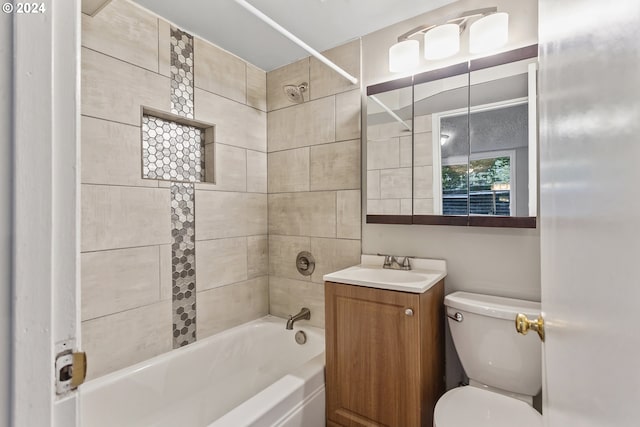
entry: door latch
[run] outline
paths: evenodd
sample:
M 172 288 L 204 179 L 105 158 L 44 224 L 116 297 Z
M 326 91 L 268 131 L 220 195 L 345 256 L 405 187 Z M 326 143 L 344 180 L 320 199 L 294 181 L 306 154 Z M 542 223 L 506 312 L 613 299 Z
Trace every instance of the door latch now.
M 62 395 L 74 390 L 83 383 L 86 377 L 87 363 L 86 353 L 82 352 L 74 352 L 67 350 L 57 355 L 55 363 L 56 387 L 56 392 L 58 395 Z

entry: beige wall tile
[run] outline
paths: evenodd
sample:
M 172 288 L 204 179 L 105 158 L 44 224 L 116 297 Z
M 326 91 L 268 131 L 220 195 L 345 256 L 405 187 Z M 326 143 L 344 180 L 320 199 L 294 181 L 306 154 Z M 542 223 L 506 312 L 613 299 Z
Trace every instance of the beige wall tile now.
M 412 143 L 411 136 L 406 136 L 404 137 L 400 137 L 399 142 L 400 157 L 399 166 L 402 167 L 412 167 L 413 165 Z
M 420 198 L 433 199 L 433 166 L 423 166 L 414 168 L 414 198 Z
M 273 152 L 268 154 L 268 192 L 273 193 L 290 192 L 309 191 L 310 186 L 309 183 L 309 147 Z
M 82 220 L 81 232 L 82 238 L 81 251 L 90 251 L 162 244 L 170 243 L 170 192 L 166 189 L 85 185 L 81 188 Z
M 172 289 L 173 285 L 172 274 L 172 255 L 171 244 L 159 245 L 160 265 L 160 274 L 161 290 L 160 295 L 162 300 L 172 299 Z
M 266 138 L 267 114 L 254 108 L 196 88 L 195 93 L 195 118 L 215 125 L 215 141 L 229 145 L 265 152 L 267 148 Z
M 93 17 L 82 15 L 82 46 L 92 49 L 155 72 L 158 72 L 158 19 L 153 15 L 127 1 L 121 0 L 114 0 Z
M 400 214 L 403 215 L 412 215 L 413 211 L 413 203 L 412 199 L 401 199 L 400 202 Z
M 81 254 L 82 320 L 86 320 L 115 313 L 160 301 L 160 281 L 159 250 L 156 245 L 147 247 L 124 249 L 86 253 Z
M 246 84 L 246 64 L 243 60 L 212 44 L 197 37 L 194 37 L 194 83 L 196 87 L 236 101 L 245 104 L 247 99 Z
M 309 57 L 269 72 L 267 74 L 267 109 L 270 111 L 294 105 L 287 97 L 282 88 L 286 85 L 299 85 L 304 82 L 309 83 Z M 304 95 L 304 100 L 309 100 L 309 94 L 307 91 Z
M 311 191 L 322 190 L 353 189 L 360 188 L 360 178 L 361 180 L 360 167 L 361 162 L 360 153 L 360 140 L 347 141 L 310 147 L 310 187 Z
M 311 313 L 311 317 L 309 321 L 303 320 L 299 321 L 298 325 L 309 325 L 324 328 L 324 285 L 316 283 L 270 276 L 269 279 L 269 313 L 275 316 L 286 318 L 290 315 L 298 313 L 302 307 L 306 307 L 310 309 Z
M 351 139 L 360 139 L 361 135 L 361 97 L 359 89 L 336 95 L 336 141 Z
M 169 87 L 170 83 L 168 78 L 85 48 L 82 48 L 82 114 L 89 116 L 140 126 L 141 118 L 141 105 L 147 106 L 165 111 L 169 109 L 170 101 Z
M 433 204 L 433 199 L 414 199 L 414 215 L 430 215 L 434 213 Z
M 196 240 L 208 240 L 221 238 L 267 234 L 267 194 L 243 193 L 196 190 L 196 201 L 195 205 L 196 217 Z
M 246 237 L 199 241 L 196 242 L 196 273 L 197 292 L 246 280 L 248 276 L 247 259 L 247 241 Z
M 432 116 L 430 113 L 429 115 L 417 116 L 414 120 L 414 132 L 419 133 L 428 132 L 432 132 Z
M 262 236 L 250 236 L 247 238 L 248 242 L 248 277 L 252 278 L 260 276 L 267 275 L 269 271 L 269 239 L 267 235 Z
M 87 117 L 82 117 L 81 158 L 81 183 L 158 187 L 157 180 L 142 179 L 141 137 L 140 128 L 128 125 Z
M 268 151 L 270 152 L 313 145 L 335 141 L 335 97 L 330 97 L 308 102 L 268 113 Z
M 215 169 L 214 173 L 215 179 L 216 189 L 227 191 L 247 191 L 247 161 L 245 149 L 223 144 L 215 143 Z
M 170 24 L 166 21 L 162 19 L 158 19 L 158 27 L 159 53 L 158 51 L 159 62 L 158 69 L 160 74 L 171 78 L 171 72 L 170 68 L 171 64 L 171 41 Z
M 368 170 L 367 173 L 367 184 L 366 182 L 367 190 L 367 199 L 380 199 L 380 170 Z
M 411 131 L 406 127 L 400 123 L 394 120 L 394 121 L 387 123 L 376 125 L 367 125 L 367 138 L 369 141 L 376 140 L 383 140 L 396 137 L 407 136 L 411 136 Z M 411 120 L 405 120 L 407 125 L 411 126 Z
M 375 141 L 369 140 L 367 144 L 367 170 L 379 169 L 398 168 L 400 159 L 400 146 L 398 138 L 393 138 L 391 139 Z
M 311 252 L 310 237 L 291 236 L 269 235 L 269 275 L 300 280 L 311 280 L 310 276 L 305 276 L 299 273 L 296 267 L 296 258 L 298 253 L 302 251 Z
M 90 356 L 87 378 L 92 379 L 145 360 L 172 349 L 172 313 L 170 301 L 163 301 L 158 303 L 82 322 L 82 338 L 83 348 Z
M 351 266 L 360 264 L 361 247 L 360 240 L 331 239 L 319 238 L 311 238 L 311 253 L 314 254 L 316 261 L 316 267 L 311 280 L 317 283 L 323 283 L 323 276 L 325 275 Z
M 247 179 L 247 191 L 250 192 L 267 193 L 267 153 L 262 152 L 247 150 Z
M 345 191 L 337 191 L 337 238 L 357 239 L 361 239 L 361 194 L 360 190 L 349 190 Z
M 433 164 L 433 149 L 432 132 L 425 132 L 423 133 L 416 133 L 414 136 L 414 154 L 415 158 L 414 162 L 414 166 L 428 166 Z
M 297 193 L 269 194 L 269 234 L 288 235 L 304 235 L 322 237 L 335 237 L 336 229 L 336 192 L 314 192 L 312 193 Z
M 348 80 L 315 58 L 310 58 L 310 90 L 311 98 L 315 99 L 345 91 L 359 88 L 359 84 L 353 84 Z M 324 51 L 323 54 L 341 68 L 356 78 L 360 79 L 360 40 L 359 39 L 344 44 L 335 48 Z
M 387 199 L 375 200 L 367 199 L 367 215 L 400 215 L 400 199 Z
M 247 70 L 247 91 L 246 104 L 262 111 L 266 111 L 267 107 L 266 76 L 266 72 L 248 63 L 246 64 Z
M 396 169 L 386 169 L 380 171 L 380 179 L 381 199 L 408 198 L 412 197 L 412 168 L 398 168 Z
M 197 293 L 198 314 L 197 323 L 197 338 L 201 339 L 216 333 L 267 315 L 269 308 L 269 302 L 268 279 L 266 275 L 254 279 Z

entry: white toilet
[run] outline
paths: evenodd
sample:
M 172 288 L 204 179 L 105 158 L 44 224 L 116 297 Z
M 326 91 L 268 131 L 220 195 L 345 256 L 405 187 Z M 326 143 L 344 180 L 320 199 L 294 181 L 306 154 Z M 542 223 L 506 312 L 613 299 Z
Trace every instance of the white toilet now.
M 532 332 L 524 336 L 515 331 L 515 318 L 518 313 L 524 313 L 530 318 L 536 318 L 540 313 L 540 304 L 528 301 L 461 292 L 455 292 L 445 297 L 446 312 L 454 344 L 471 385 L 453 389 L 443 395 L 436 404 L 434 415 L 434 427 L 542 427 L 542 417 L 532 406 L 532 398 L 541 390 L 541 343 L 537 334 Z

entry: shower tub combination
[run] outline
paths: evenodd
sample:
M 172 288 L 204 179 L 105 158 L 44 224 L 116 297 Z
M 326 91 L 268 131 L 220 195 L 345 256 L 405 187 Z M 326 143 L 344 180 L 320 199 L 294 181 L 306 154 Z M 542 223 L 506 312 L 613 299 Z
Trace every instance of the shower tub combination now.
M 285 321 L 275 317 L 267 316 L 198 341 L 193 344 L 88 382 L 80 388 L 80 414 L 82 427 L 138 427 L 142 426 L 167 427 L 250 427 L 325 427 L 324 330 L 311 327 L 296 327 L 292 330 L 285 330 Z M 301 330 L 306 334 L 307 342 L 299 345 L 293 335 Z

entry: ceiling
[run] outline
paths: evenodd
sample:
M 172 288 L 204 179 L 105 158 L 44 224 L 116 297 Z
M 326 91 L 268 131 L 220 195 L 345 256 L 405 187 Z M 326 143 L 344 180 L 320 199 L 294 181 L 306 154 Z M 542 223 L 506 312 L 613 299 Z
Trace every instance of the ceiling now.
M 248 0 L 251 4 L 318 51 L 326 50 L 393 24 L 451 3 L 456 0 Z M 254 16 L 232 0 L 133 0 L 139 4 L 187 31 L 219 46 L 266 71 L 286 65 L 310 55 Z

